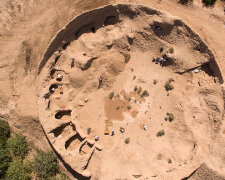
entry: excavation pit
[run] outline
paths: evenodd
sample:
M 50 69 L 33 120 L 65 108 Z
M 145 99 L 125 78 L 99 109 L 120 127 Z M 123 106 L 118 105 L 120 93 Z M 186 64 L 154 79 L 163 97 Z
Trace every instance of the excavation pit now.
M 165 13 L 140 5 L 133 5 L 120 4 L 103 7 L 83 14 L 75 18 L 56 34 L 45 53 L 39 67 L 39 78 L 43 80 L 37 85 L 43 87 L 43 92 L 50 91 L 51 106 L 46 110 L 46 100 L 41 90 L 38 101 L 39 107 L 45 115 L 39 114 L 42 125 L 44 129 L 61 127 L 59 123 L 73 123 L 75 128 L 61 138 L 57 138 L 64 131 L 60 128 L 53 132 L 55 136 L 48 136 L 53 147 L 66 163 L 83 176 L 92 176 L 93 179 L 99 177 L 98 171 L 105 172 L 101 174 L 101 179 L 113 179 L 122 178 L 132 178 L 134 174 L 140 174 L 144 177 L 152 177 L 156 175 L 161 179 L 181 179 L 188 176 L 206 160 L 210 152 L 210 148 L 221 124 L 224 106 L 221 84 L 223 80 L 213 54 L 204 41 L 184 23 L 180 20 Z M 51 69 L 63 72 L 63 78 L 60 84 L 64 94 L 57 95 L 56 87 L 57 81 L 54 76 L 56 71 Z M 168 112 L 174 116 L 173 121 L 165 121 Z M 59 111 L 60 107 L 53 103 L 62 101 L 64 107 Z M 123 143 L 126 138 L 131 139 L 128 144 Z M 99 77 L 103 78 L 102 83 L 99 87 Z M 87 134 L 87 128 L 91 128 L 91 132 Z M 120 133 L 120 128 L 124 128 L 124 132 Z M 98 141 L 94 141 L 96 137 L 99 137 Z M 172 163 L 168 164 L 168 158 Z M 67 111 L 62 109 L 72 109 Z M 159 132 L 164 132 L 158 136 Z M 107 135 L 103 134 L 107 131 Z

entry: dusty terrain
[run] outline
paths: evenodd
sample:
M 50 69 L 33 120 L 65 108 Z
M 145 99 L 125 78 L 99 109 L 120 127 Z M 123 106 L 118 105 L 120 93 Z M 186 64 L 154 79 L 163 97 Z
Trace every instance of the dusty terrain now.
M 201 7 L 199 0 L 186 7 L 181 5 L 174 1 L 100 1 L 87 2 L 81 1 L 48 2 L 44 1 L 28 3 L 21 1 L 16 2 L 6 1 L 1 2 L 1 34 L 0 38 L 1 48 L 1 82 L 1 117 L 8 120 L 14 130 L 22 132 L 35 147 L 43 149 L 50 148 L 48 144 L 53 148 L 74 178 L 80 179 L 84 177 L 96 179 L 223 179 L 224 175 L 224 119 L 224 99 L 223 86 L 225 37 L 224 18 L 222 2 L 211 10 Z M 166 91 L 164 86 L 169 80 L 174 89 L 170 91 Z M 167 61 L 161 65 L 152 59 L 163 58 Z M 171 122 L 167 117 L 167 113 L 172 113 L 175 117 Z M 102 76 L 102 84 L 99 88 L 98 77 Z M 165 134 L 161 136 L 156 135 L 163 130 Z M 126 138 L 130 139 L 129 144 L 125 143 Z M 96 136 L 100 137 L 98 141 L 94 141 Z M 120 131 L 121 126 L 126 132 Z M 90 134 L 86 131 L 91 128 Z M 116 132 L 112 137 L 112 131 Z

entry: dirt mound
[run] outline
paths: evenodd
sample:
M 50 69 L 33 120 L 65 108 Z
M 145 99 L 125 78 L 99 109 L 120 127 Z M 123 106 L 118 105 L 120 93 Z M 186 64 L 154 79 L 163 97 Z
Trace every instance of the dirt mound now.
M 223 79 L 212 52 L 201 38 L 179 19 L 145 6 L 119 4 L 111 5 L 82 14 L 74 19 L 56 34 L 43 56 L 38 68 L 39 74 L 37 85 L 40 89 L 38 103 L 40 121 L 52 146 L 66 164 L 76 172 L 86 177 L 110 179 L 126 178 L 130 179 L 136 177 L 165 179 L 181 179 L 188 176 L 206 161 L 210 153 L 211 146 L 220 130 L 224 109 L 222 85 Z

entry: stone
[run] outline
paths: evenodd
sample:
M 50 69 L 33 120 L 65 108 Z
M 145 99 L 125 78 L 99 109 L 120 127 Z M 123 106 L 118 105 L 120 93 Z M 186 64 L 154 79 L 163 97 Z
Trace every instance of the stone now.
M 84 102 L 81 100 L 79 100 L 78 103 L 79 106 L 84 106 Z
M 85 97 L 84 102 L 87 103 L 89 99 L 87 97 L 86 99 Z

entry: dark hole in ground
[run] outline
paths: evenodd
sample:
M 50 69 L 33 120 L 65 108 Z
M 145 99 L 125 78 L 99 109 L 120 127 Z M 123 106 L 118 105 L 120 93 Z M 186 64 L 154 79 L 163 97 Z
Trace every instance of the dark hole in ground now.
M 208 62 L 207 64 L 205 64 L 201 66 L 201 70 L 205 72 L 207 75 L 212 76 L 214 77 L 214 73 L 212 69 L 210 67 Z
M 84 71 L 90 68 L 93 61 L 94 60 L 98 58 L 96 57 L 94 57 L 89 60 L 87 62 L 84 67 L 81 68 L 82 71 Z
M 58 119 L 60 119 L 64 116 L 70 116 L 72 111 L 70 110 L 62 110 L 60 111 L 55 114 L 55 118 Z
M 53 76 L 56 71 L 57 70 L 53 69 L 50 71 L 50 76 L 53 80 L 54 77 Z
M 95 27 L 91 27 L 91 32 L 93 33 L 97 32 L 96 31 Z
M 163 55 L 163 58 L 166 59 L 166 62 L 163 63 L 162 66 L 169 66 L 174 65 L 174 59 L 166 56 L 167 55 Z
M 48 102 L 47 109 L 51 108 L 50 107 L 50 99 Z
M 51 133 L 53 133 L 55 138 L 56 137 L 57 137 L 62 134 L 63 130 L 70 124 L 68 123 L 64 124 L 62 126 L 58 127 L 50 132 Z
M 72 69 L 75 65 L 75 59 L 73 58 L 71 58 L 71 67 Z
M 112 48 L 113 44 L 108 44 L 107 47 L 108 51 L 109 50 Z
M 161 23 L 162 22 L 154 22 L 153 26 L 152 24 L 151 27 L 156 35 L 160 37 L 165 36 L 171 35 L 170 34 L 173 29 L 173 25 L 170 24 L 165 22 Z
M 65 142 L 65 149 L 69 149 L 67 148 L 70 146 L 72 142 L 77 140 L 78 142 L 82 142 L 82 140 L 83 140 L 79 134 L 75 134 L 77 135 L 72 136 L 70 139 Z
M 56 84 L 52 84 L 49 88 L 50 93 L 54 93 L 54 90 L 58 88 L 58 85 Z
M 118 21 L 118 17 L 114 16 L 110 16 L 106 17 L 106 18 L 104 22 L 104 24 L 105 26 L 109 25 L 113 25 L 117 23 Z
M 55 65 L 60 57 L 60 55 L 56 57 L 54 61 L 55 61 Z
M 56 78 L 57 81 L 60 82 L 62 81 L 62 78 Z
M 79 153 L 82 155 L 89 154 L 90 149 L 94 146 L 93 145 L 87 142 L 85 142 L 80 148 Z
M 128 40 L 128 42 L 131 46 L 133 43 L 134 39 L 129 37 L 127 38 Z
M 70 44 L 70 42 L 68 42 L 63 45 L 63 50 L 66 50 L 67 48 Z

